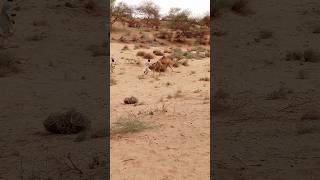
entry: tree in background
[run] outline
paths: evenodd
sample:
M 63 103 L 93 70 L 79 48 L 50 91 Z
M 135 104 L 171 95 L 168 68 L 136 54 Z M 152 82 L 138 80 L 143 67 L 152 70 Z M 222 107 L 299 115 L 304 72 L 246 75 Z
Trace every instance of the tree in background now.
M 176 30 L 180 30 L 183 32 L 184 32 L 188 31 L 191 27 L 192 24 L 190 20 L 190 16 L 191 12 L 188 10 L 182 10 L 179 8 L 171 8 L 168 15 L 165 19 L 169 22 L 168 23 L 169 28 Z
M 147 26 L 149 26 L 154 27 L 154 26 L 158 27 L 160 24 L 160 7 L 151 1 L 147 1 L 139 5 L 136 9 L 137 13 L 140 15 L 142 15 L 145 21 Z
M 123 2 L 121 2 L 116 5 L 115 4 L 115 0 L 112 0 L 111 3 L 110 7 L 111 9 L 111 19 L 112 17 L 111 23 L 110 21 L 111 27 L 115 22 L 119 21 L 120 22 L 125 22 L 129 19 L 132 19 L 133 17 L 133 8 L 130 7 L 130 6 Z

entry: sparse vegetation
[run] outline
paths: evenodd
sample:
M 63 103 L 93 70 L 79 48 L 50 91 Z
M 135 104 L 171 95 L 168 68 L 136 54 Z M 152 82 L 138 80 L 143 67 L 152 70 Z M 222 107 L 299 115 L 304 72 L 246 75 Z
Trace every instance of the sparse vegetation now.
M 278 89 L 273 91 L 267 95 L 266 100 L 272 100 L 281 99 L 285 99 L 289 93 L 290 94 L 294 92 L 290 89 L 286 88 L 280 88 Z
M 124 103 L 127 104 L 134 104 L 138 103 L 138 99 L 136 97 L 132 96 L 130 97 L 128 97 L 124 99 Z
M 152 128 L 152 127 L 148 125 L 144 122 L 139 119 L 138 116 L 137 116 L 133 114 L 127 115 L 129 116 L 119 118 L 114 124 L 111 128 L 111 135 L 121 134 L 136 133 Z
M 62 113 L 51 113 L 48 117 L 43 123 L 44 126 L 46 130 L 52 133 L 57 134 L 72 134 L 79 133 L 79 132 L 87 130 L 90 126 L 90 122 L 88 118 L 81 113 L 75 110 L 76 109 L 72 109 Z

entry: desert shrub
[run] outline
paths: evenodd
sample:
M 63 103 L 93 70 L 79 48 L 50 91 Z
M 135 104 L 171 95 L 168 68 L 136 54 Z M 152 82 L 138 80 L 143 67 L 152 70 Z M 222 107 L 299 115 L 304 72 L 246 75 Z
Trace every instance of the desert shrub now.
M 163 56 L 164 54 L 159 50 L 154 50 L 153 53 L 154 54 L 157 56 Z
M 143 57 L 146 53 L 143 51 L 138 51 L 136 55 L 136 56 L 140 56 Z
M 129 48 L 126 44 L 122 49 L 122 50 L 126 51 L 124 50 L 129 50 Z
M 268 94 L 267 95 L 266 100 L 272 100 L 281 99 L 285 99 L 289 93 L 290 94 L 294 92 L 290 89 L 284 88 L 280 88 L 276 90 L 275 90 Z
M 139 132 L 152 128 L 152 127 L 141 121 L 136 115 L 132 114 L 129 115 L 125 117 L 121 117 L 115 122 L 110 131 L 112 135 L 121 134 L 135 133 Z
M 210 81 L 210 78 L 208 77 L 202 77 L 204 78 L 200 78 L 199 81 Z
M 138 103 L 138 99 L 136 97 L 132 96 L 131 97 L 127 97 L 124 99 L 124 103 L 127 104 L 134 104 Z
M 242 15 L 244 15 L 245 16 L 253 13 L 251 9 L 248 7 L 249 1 L 247 0 L 236 0 L 232 6 L 231 5 L 231 10 L 236 13 Z
M 144 59 L 153 59 L 155 57 L 153 55 L 149 53 L 145 53 L 143 56 Z
M 46 130 L 52 133 L 59 134 L 73 134 L 78 133 L 85 130 L 89 128 L 90 124 L 90 122 L 87 117 L 82 114 L 83 113 L 78 112 L 74 109 L 72 109 L 62 113 L 51 113 L 48 117 L 43 123 L 44 126 Z

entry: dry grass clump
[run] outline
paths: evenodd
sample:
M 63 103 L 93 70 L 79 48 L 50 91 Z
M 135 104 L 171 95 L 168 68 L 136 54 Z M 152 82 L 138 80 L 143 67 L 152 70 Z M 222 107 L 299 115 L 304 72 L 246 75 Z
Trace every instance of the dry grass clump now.
M 253 11 L 248 7 L 249 1 L 247 0 L 236 0 L 232 6 L 231 9 L 232 11 L 238 14 L 245 16 L 252 14 L 253 14 Z
M 199 81 L 210 81 L 210 78 L 208 77 L 202 77 L 204 78 L 200 78 Z
M 16 74 L 20 72 L 21 72 L 21 70 L 18 66 L 18 64 L 15 60 L 15 59 L 11 54 L 5 53 L 1 53 L 0 56 L 0 77 L 4 77 L 11 74 Z
M 221 16 L 221 10 L 226 9 L 227 9 L 235 13 L 243 16 L 247 16 L 252 14 L 254 13 L 250 7 L 249 6 L 249 1 L 247 0 L 217 0 L 213 12 L 213 17 L 215 17 L 216 18 Z
M 136 55 L 136 56 L 140 56 L 143 57 L 146 53 L 143 51 L 138 51 Z
M 153 55 L 149 53 L 145 53 L 143 56 L 144 59 L 154 59 L 154 56 Z
M 173 33 L 166 30 L 160 30 L 159 32 L 155 34 L 156 37 L 160 39 L 165 39 L 170 41 L 172 39 L 173 35 Z
M 126 44 L 122 49 L 124 51 L 129 50 L 129 48 Z
M 110 86 L 116 85 L 117 83 L 117 81 L 113 78 L 111 78 L 110 81 Z
M 131 97 L 127 97 L 124 99 L 124 103 L 127 104 L 137 104 L 138 103 L 138 99 L 136 97 L 132 96 Z
M 136 115 L 132 114 L 125 117 L 120 117 L 114 124 L 114 126 L 112 126 L 110 131 L 111 135 L 121 134 L 136 133 L 152 128 L 152 127 L 148 125 L 144 122 L 139 119 Z
M 154 50 L 153 53 L 154 54 L 157 56 L 163 56 L 165 54 L 163 53 L 159 50 Z
M 293 92 L 292 90 L 287 88 L 282 88 L 282 87 L 278 89 L 271 92 L 272 93 L 267 94 L 266 100 L 273 100 L 280 99 L 284 99 L 286 98 L 288 94 L 292 94 Z
M 72 109 L 62 113 L 51 113 L 48 117 L 43 123 L 44 126 L 46 130 L 52 133 L 59 134 L 75 134 L 88 129 L 90 125 L 90 122 L 87 117 L 82 114 L 83 113 L 78 112 L 74 109 Z
M 286 56 L 286 60 L 289 61 L 293 60 L 298 61 L 310 62 L 315 63 L 320 61 L 320 53 L 311 48 L 309 48 L 303 51 L 304 52 L 298 51 L 291 51 L 287 52 Z

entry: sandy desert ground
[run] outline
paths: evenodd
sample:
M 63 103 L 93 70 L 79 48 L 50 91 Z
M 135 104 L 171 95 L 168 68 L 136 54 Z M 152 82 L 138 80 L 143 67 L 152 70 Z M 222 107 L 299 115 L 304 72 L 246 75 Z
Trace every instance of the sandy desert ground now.
M 44 128 L 43 123 L 50 113 L 64 111 L 69 108 L 74 108 L 87 116 L 91 120 L 92 134 L 98 130 L 102 131 L 106 125 L 104 101 L 106 85 L 105 81 L 107 73 L 106 68 L 106 56 L 93 56 L 88 48 L 93 46 L 102 47 L 105 38 L 106 6 L 103 2 L 97 5 L 101 8 L 92 11 L 86 7 L 87 1 L 46 1 L 28 0 L 24 1 L 17 1 L 15 34 L 10 40 L 9 48 L 0 50 L 1 62 L 10 58 L 12 67 L 1 67 L 0 87 L 0 108 L 1 112 L 0 119 L 0 179 L 12 180 L 21 179 L 105 179 L 106 160 L 105 151 L 106 138 L 88 138 L 80 142 L 73 142 L 78 135 L 56 135 L 48 133 Z M 11 70 L 18 69 L 10 74 Z M 72 160 L 77 168 L 73 167 Z
M 221 11 L 222 16 L 214 19 L 212 34 L 215 63 L 215 79 L 211 79 L 215 83 L 214 104 L 216 108 L 214 133 L 215 139 L 215 157 L 216 179 L 232 180 L 237 179 L 247 180 L 252 179 L 293 179 L 297 180 L 306 179 L 319 179 L 320 147 L 319 141 L 320 119 L 320 105 L 319 76 L 320 68 L 319 43 L 320 37 L 319 32 L 320 2 L 315 0 L 300 1 L 296 0 L 269 0 L 265 1 L 251 0 L 248 6 L 255 14 L 245 16 L 239 15 L 226 9 Z M 313 49 L 311 54 L 309 48 Z
M 114 71 L 111 75 L 110 95 L 111 99 L 110 118 L 111 134 L 110 166 L 111 179 L 145 180 L 176 179 L 209 179 L 210 173 L 210 78 L 210 58 L 206 57 L 199 59 L 188 59 L 187 63 L 174 69 L 173 73 L 170 68 L 160 74 L 157 72 L 144 75 L 143 71 L 144 64 L 148 60 L 136 55 L 140 51 L 152 54 L 154 50 L 165 51 L 172 51 L 176 48 L 180 48 L 185 51 L 189 48 L 198 46 L 179 45 L 168 41 L 159 44 L 147 43 L 140 43 L 139 39 L 135 42 L 124 43 L 118 40 L 123 36 L 151 36 L 158 32 L 146 30 L 142 28 L 140 31 L 135 28 L 123 28 L 120 24 L 111 32 L 110 55 L 114 59 L 116 63 Z M 112 134 L 113 127 L 121 120 L 134 121 L 139 121 L 149 127 L 141 132 L 121 134 L 118 133 Z M 138 98 L 138 102 L 136 105 L 124 104 L 124 99 L 131 96 Z M 154 55 L 154 59 L 150 59 L 152 63 L 163 57 Z M 147 47 L 138 48 L 134 46 L 145 44 Z M 202 47 L 209 50 L 209 44 Z M 127 45 L 128 49 L 122 49 Z M 172 53 L 164 53 L 168 56 Z M 206 80 L 201 82 L 201 78 Z

